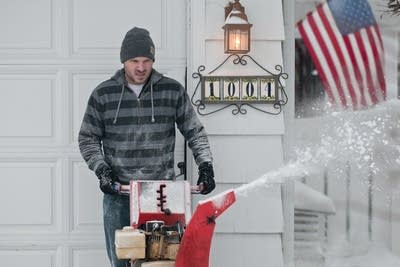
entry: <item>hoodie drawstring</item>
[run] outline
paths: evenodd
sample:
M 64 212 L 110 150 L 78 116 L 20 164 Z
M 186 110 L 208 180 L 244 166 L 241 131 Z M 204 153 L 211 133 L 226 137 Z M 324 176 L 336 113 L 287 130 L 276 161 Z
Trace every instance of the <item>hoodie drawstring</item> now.
M 117 109 L 113 122 L 113 124 L 116 124 L 119 113 L 122 100 L 125 89 L 125 85 L 123 84 L 118 104 Z M 150 84 L 151 103 L 151 122 L 153 123 L 155 122 L 154 107 L 153 90 L 153 83 Z
M 151 114 L 152 112 L 151 122 L 153 123 L 155 122 L 154 111 L 154 107 L 153 92 L 153 85 L 152 81 L 150 85 L 151 93 Z
M 116 124 L 120 109 L 120 107 L 122 100 L 125 89 L 125 85 L 123 84 L 122 83 L 122 88 L 118 104 L 117 109 L 114 120 L 113 119 L 113 124 Z

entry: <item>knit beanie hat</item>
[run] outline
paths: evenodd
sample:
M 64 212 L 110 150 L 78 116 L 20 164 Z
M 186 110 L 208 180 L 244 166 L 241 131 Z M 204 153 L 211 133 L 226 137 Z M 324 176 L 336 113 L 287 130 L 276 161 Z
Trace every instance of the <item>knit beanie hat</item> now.
M 129 30 L 126 34 L 121 46 L 120 57 L 121 63 L 123 63 L 129 59 L 137 57 L 146 57 L 152 59 L 154 62 L 155 56 L 155 51 L 154 44 L 147 30 L 142 28 L 134 27 L 133 29 Z

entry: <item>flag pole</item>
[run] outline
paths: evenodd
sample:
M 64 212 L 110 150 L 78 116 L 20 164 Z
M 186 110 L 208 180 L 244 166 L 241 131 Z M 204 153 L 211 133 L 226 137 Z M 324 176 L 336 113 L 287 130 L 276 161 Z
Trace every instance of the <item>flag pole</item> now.
M 348 161 L 346 161 L 346 210 L 345 208 L 346 212 L 345 218 L 346 222 L 346 239 L 349 243 L 350 241 L 350 229 L 351 225 L 350 218 L 350 200 L 351 196 L 350 189 L 351 183 L 350 179 L 351 173 L 351 169 L 350 162 Z

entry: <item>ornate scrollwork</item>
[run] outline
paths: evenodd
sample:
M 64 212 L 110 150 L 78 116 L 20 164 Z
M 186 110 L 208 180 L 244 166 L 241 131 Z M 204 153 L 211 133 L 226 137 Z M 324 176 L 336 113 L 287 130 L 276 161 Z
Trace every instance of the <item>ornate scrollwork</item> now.
M 200 65 L 197 70 L 197 71 L 192 74 L 193 79 L 199 79 L 196 86 L 191 99 L 191 103 L 197 108 L 197 112 L 201 115 L 209 115 L 220 111 L 225 109 L 229 107 L 234 107 L 232 110 L 232 114 L 235 115 L 241 114 L 243 115 L 247 114 L 246 106 L 267 114 L 276 115 L 280 114 L 283 106 L 287 103 L 288 99 L 287 95 L 285 91 L 282 83 L 282 79 L 288 79 L 288 74 L 283 72 L 283 69 L 281 65 L 276 65 L 275 69 L 278 73 L 273 73 L 266 69 L 258 63 L 255 59 L 248 55 L 243 55 L 231 54 L 220 64 L 214 69 L 207 74 L 211 74 L 213 73 L 224 65 L 231 58 L 233 58 L 233 64 L 237 65 L 238 64 L 244 66 L 248 64 L 247 58 L 254 62 L 257 66 L 273 77 L 277 80 L 279 85 L 278 88 L 280 95 L 272 104 L 272 106 L 276 111 L 268 111 L 256 106 L 250 101 L 234 101 L 231 103 L 219 103 L 225 105 L 210 111 L 206 112 L 206 103 L 201 99 L 194 99 L 201 84 L 203 76 L 202 72 L 206 71 L 205 70 L 205 65 Z

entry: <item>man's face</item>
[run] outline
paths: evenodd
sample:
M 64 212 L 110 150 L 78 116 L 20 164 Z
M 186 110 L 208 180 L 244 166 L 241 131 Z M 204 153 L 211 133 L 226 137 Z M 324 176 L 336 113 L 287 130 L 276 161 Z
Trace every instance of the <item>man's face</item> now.
M 126 80 L 130 83 L 135 84 L 143 84 L 147 80 L 151 73 L 153 64 L 153 60 L 150 59 L 146 57 L 136 57 L 128 60 L 124 62 L 125 76 Z

